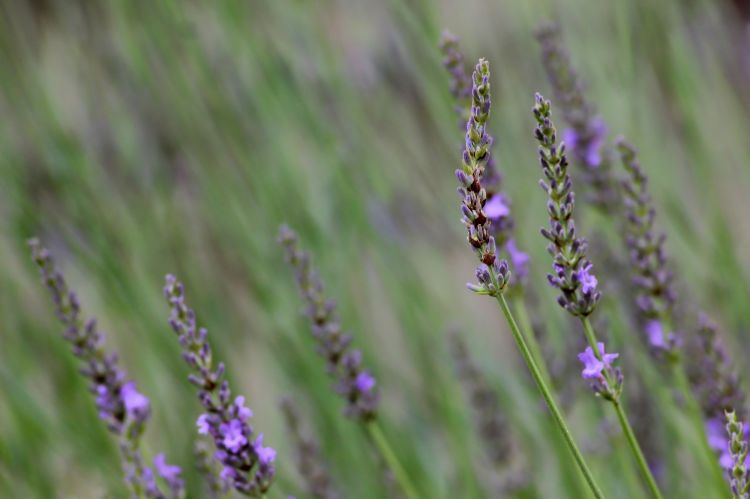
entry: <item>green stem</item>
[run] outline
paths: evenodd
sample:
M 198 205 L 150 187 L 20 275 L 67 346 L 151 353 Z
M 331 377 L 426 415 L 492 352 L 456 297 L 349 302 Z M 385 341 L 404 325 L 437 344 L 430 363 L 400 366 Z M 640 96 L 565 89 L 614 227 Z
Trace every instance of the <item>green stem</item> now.
M 552 395 L 528 346 L 523 334 L 521 333 L 505 298 L 502 294 L 497 294 L 496 298 L 511 329 L 515 341 L 531 373 L 565 440 L 588 484 L 596 498 L 601 499 L 605 497 L 595 481 L 592 473 L 585 461 L 563 417 L 554 400 Z
M 641 449 L 630 424 L 621 405 L 619 398 L 611 400 L 617 414 L 620 425 L 634 455 L 643 475 L 654 498 L 662 499 L 661 493 Z M 601 353 L 598 348 L 596 335 L 588 317 L 582 317 L 581 320 L 583 324 L 586 337 L 597 359 L 602 360 Z M 613 386 L 612 381 L 605 370 L 604 375 L 609 386 Z
M 724 474 L 720 466 L 715 452 L 710 446 L 706 435 L 703 414 L 691 390 L 684 367 L 683 363 L 678 360 L 673 363 L 673 373 L 681 395 L 688 409 L 688 416 L 696 431 L 705 455 L 709 461 L 706 463 L 710 468 L 715 480 L 720 484 L 725 485 L 725 481 Z
M 396 479 L 403 491 L 409 499 L 416 499 L 419 497 L 409 478 L 389 444 L 377 421 L 370 421 L 366 426 L 374 442 L 388 466 L 394 474 Z
M 541 349 L 530 321 L 527 308 L 522 296 L 517 296 L 512 302 L 513 308 L 520 324 L 520 330 L 526 333 L 525 338 L 532 355 L 538 366 L 544 380 L 549 386 L 553 386 L 552 379 L 548 371 L 542 355 Z
M 635 435 L 619 400 L 614 400 L 613 402 L 620 424 L 639 465 L 647 481 L 650 490 L 653 496 L 658 499 L 663 499 L 657 484 L 651 472 L 647 462 L 638 443 Z

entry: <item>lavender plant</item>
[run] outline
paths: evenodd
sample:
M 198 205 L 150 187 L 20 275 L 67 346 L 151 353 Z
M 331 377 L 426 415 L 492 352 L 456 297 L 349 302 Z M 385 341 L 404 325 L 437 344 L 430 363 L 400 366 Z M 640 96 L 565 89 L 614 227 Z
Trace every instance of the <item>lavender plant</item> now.
M 63 336 L 71 345 L 73 353 L 82 363 L 81 374 L 88 379 L 90 390 L 95 397 L 95 403 L 100 417 L 111 433 L 117 437 L 126 481 L 132 496 L 139 498 L 162 499 L 167 497 L 180 498 L 184 496 L 184 485 L 179 467 L 167 463 L 163 454 L 157 455 L 154 460 L 155 473 L 166 482 L 169 494 L 164 493 L 157 484 L 153 469 L 145 465 L 140 448 L 141 439 L 151 411 L 149 399 L 137 390 L 135 382 L 128 379 L 126 372 L 118 364 L 118 356 L 104 349 L 104 336 L 99 330 L 94 317 L 83 322 L 79 300 L 75 292 L 69 289 L 62 272 L 58 271 L 50 253 L 36 238 L 29 241 L 33 259 L 39 268 L 42 281 L 50 292 L 58 318 L 65 328 Z
M 750 480 L 747 467 L 748 447 L 744 425 L 741 421 L 738 421 L 735 412 L 731 409 L 727 409 L 725 413 L 727 423 L 726 430 L 730 438 L 728 447 L 732 464 L 729 473 L 730 485 L 733 499 L 746 499 L 750 498 Z
M 318 353 L 325 359 L 327 371 L 335 380 L 334 389 L 345 401 L 344 414 L 365 425 L 374 443 L 387 463 L 406 495 L 411 498 L 418 497 L 408 476 L 402 467 L 376 420 L 379 395 L 376 388 L 376 380 L 369 371 L 363 369 L 361 351 L 349 349 L 352 339 L 351 335 L 343 332 L 336 311 L 336 303 L 326 298 L 322 282 L 316 270 L 312 267 L 310 255 L 300 249 L 297 234 L 284 224 L 279 231 L 278 242 L 284 249 L 287 262 L 294 270 L 299 292 L 306 306 L 304 312 L 310 321 L 313 335 L 318 343 Z
M 589 318 L 601 297 L 597 288 L 598 282 L 593 272 L 593 266 L 586 256 L 587 242 L 577 236 L 573 216 L 575 198 L 570 177 L 567 170 L 566 143 L 557 144 L 557 133 L 551 118 L 550 102 L 544 99 L 540 94 L 536 94 L 533 112 L 536 121 L 535 136 L 539 144 L 539 161 L 546 180 L 539 183 L 548 196 L 547 210 L 550 218 L 550 227 L 541 229 L 542 235 L 549 241 L 548 252 L 553 256 L 553 273 L 547 275 L 550 284 L 559 290 L 558 303 L 572 315 L 581 320 L 589 346 L 577 357 L 585 365 L 581 376 L 590 381 L 592 388 L 597 395 L 612 403 L 623 431 L 653 496 L 659 498 L 661 494 L 623 409 L 620 399 L 622 391 L 623 379 L 621 371 L 612 364 L 619 354 L 605 352 L 604 344 L 598 340 Z
M 656 211 L 648 191 L 648 179 L 637 158 L 637 150 L 621 137 L 617 141 L 617 147 L 627 175 L 621 182 L 625 215 L 624 239 L 629 253 L 630 267 L 636 289 L 635 301 L 639 315 L 639 323 L 648 337 L 648 342 L 652 349 L 674 359 L 678 354 L 678 336 L 672 329 L 672 315 L 675 299 L 675 294 L 672 283 L 672 274 L 667 265 L 667 258 L 664 246 L 666 236 L 655 231 L 654 224 Z
M 587 199 L 594 206 L 607 213 L 614 213 L 619 207 L 619 199 L 616 183 L 612 173 L 610 154 L 605 148 L 607 129 L 603 119 L 597 113 L 594 105 L 586 98 L 584 85 L 572 64 L 568 53 L 564 46 L 559 26 L 555 23 L 544 23 L 537 28 L 536 36 L 542 48 L 542 61 L 555 97 L 562 111 L 562 116 L 569 127 L 563 134 L 563 139 L 572 152 L 575 163 L 581 167 L 582 180 L 589 190 Z
M 515 226 L 511 213 L 510 197 L 502 191 L 502 178 L 491 150 L 495 139 L 485 130 L 487 144 L 486 159 L 484 163 L 483 184 L 487 197 L 483 207 L 484 214 L 491 220 L 490 230 L 500 253 L 505 251 L 510 259 L 514 277 L 518 282 L 513 284 L 524 284 L 528 277 L 529 256 L 518 248 L 513 235 Z M 472 78 L 466 67 L 458 38 L 446 30 L 441 37 L 440 48 L 444 55 L 443 64 L 450 77 L 450 88 L 455 101 L 455 109 L 460 121 L 459 126 L 463 129 L 471 116 L 472 96 Z
M 229 482 L 239 493 L 252 497 L 264 497 L 274 480 L 276 451 L 263 445 L 263 433 L 254 438 L 254 432 L 248 421 L 254 413 L 245 405 L 245 398 L 241 395 L 233 399 L 228 381 L 223 378 L 225 367 L 221 361 L 214 367 L 212 350 L 207 340 L 207 329 L 197 327 L 195 312 L 186 305 L 183 285 L 173 275 L 167 275 L 164 293 L 171 308 L 169 322 L 176 335 L 183 350 L 182 356 L 193 372 L 189 377 L 189 381 L 199 388 L 199 398 L 205 411 L 197 420 L 198 433 L 212 437 L 217 450 L 214 456 L 223 465 L 220 478 Z
M 484 171 L 490 154 L 491 141 L 486 130 L 491 105 L 489 64 L 486 60 L 480 59 L 472 75 L 472 101 L 471 114 L 466 126 L 465 145 L 462 168 L 457 170 L 455 174 L 459 182 L 458 194 L 462 197 L 461 210 L 463 215 L 462 220 L 467 230 L 467 240 L 477 256 L 480 263 L 475 272 L 478 283 L 470 283 L 466 286 L 477 294 L 492 296 L 497 300 L 511 329 L 515 341 L 564 438 L 588 484 L 596 497 L 603 497 L 601 491 L 577 446 L 537 364 L 528 346 L 526 338 L 519 328 L 503 294 L 509 282 L 510 272 L 506 261 L 498 259 L 495 239 L 490 232 L 492 223 L 484 211 L 487 200 L 487 193 L 483 186 Z
M 526 469 L 511 470 L 510 468 L 518 458 L 519 453 L 507 419 L 501 411 L 497 396 L 484 375 L 475 364 L 469 353 L 465 342 L 459 334 L 454 332 L 449 335 L 450 352 L 465 393 L 474 414 L 476 430 L 496 476 L 497 492 L 503 494 L 511 493 L 527 485 Z
M 615 141 L 626 175 L 621 181 L 622 198 L 625 217 L 623 235 L 629 256 L 629 267 L 635 291 L 636 322 L 646 334 L 650 350 L 658 357 L 668 360 L 681 395 L 688 407 L 688 412 L 698 433 L 717 424 L 723 417 L 723 407 L 713 408 L 711 414 L 707 414 L 705 404 L 702 411 L 698 404 L 708 396 L 693 380 L 692 390 L 690 376 L 704 369 L 706 361 L 711 362 L 714 351 L 708 350 L 706 359 L 700 361 L 701 355 L 690 357 L 686 365 L 680 353 L 684 343 L 674 327 L 674 311 L 676 295 L 665 249 L 666 235 L 655 231 L 656 210 L 648 190 L 648 178 L 638 161 L 636 148 L 620 137 Z M 711 342 L 711 327 L 705 319 L 700 320 L 699 337 Z M 709 434 L 702 438 L 706 454 L 711 455 Z M 718 474 L 715 463 L 708 464 Z
M 318 444 L 313 437 L 304 433 L 301 427 L 300 416 L 297 409 L 291 400 L 287 398 L 282 401 L 281 406 L 287 428 L 293 441 L 296 452 L 297 468 L 305 484 L 306 493 L 316 499 L 336 499 L 340 497 L 335 488 L 333 482 L 323 458 Z

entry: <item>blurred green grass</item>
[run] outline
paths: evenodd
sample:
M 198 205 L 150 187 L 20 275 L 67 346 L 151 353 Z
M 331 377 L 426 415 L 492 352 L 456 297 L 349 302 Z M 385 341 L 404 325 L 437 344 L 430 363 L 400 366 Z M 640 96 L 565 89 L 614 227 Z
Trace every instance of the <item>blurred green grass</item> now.
M 469 58 L 488 57 L 493 68 L 493 127 L 498 157 L 513 204 L 521 240 L 534 256 L 533 275 L 552 335 L 573 333 L 543 282 L 548 263 L 537 230 L 545 221 L 530 113 L 534 91 L 549 92 L 532 32 L 539 20 L 559 18 L 574 59 L 612 133 L 623 133 L 640 148 L 683 293 L 693 297 L 726 326 L 738 362 L 748 354 L 750 214 L 750 90 L 744 25 L 725 4 L 698 0 L 456 2 L 398 1 L 155 2 L 145 7 L 121 0 L 109 2 L 10 2 L 2 5 L 0 80 L 0 289 L 0 497 L 118 497 L 123 495 L 116 448 L 97 418 L 26 251 L 25 239 L 37 234 L 49 245 L 81 296 L 86 313 L 98 317 L 129 372 L 152 399 L 154 413 L 147 435 L 149 454 L 163 450 L 187 471 L 191 490 L 201 490 L 192 468 L 193 423 L 199 409 L 166 319 L 168 312 L 161 294 L 164 273 L 173 272 L 185 281 L 188 295 L 238 391 L 247 394 L 267 442 L 279 448 L 278 496 L 300 492 L 277 403 L 283 394 L 295 396 L 307 415 L 346 497 L 383 497 L 382 476 L 360 430 L 339 416 L 340 405 L 315 355 L 290 274 L 274 241 L 279 223 L 295 226 L 314 255 L 331 295 L 339 299 L 344 322 L 380 380 L 386 431 L 427 498 L 484 496 L 477 464 L 481 453 L 445 347 L 445 331 L 457 326 L 495 383 L 529 461 L 539 497 L 581 497 L 564 450 L 555 438 L 496 309 L 463 290 L 473 265 L 459 225 L 453 175 L 460 138 L 436 44 L 443 26 L 460 35 Z M 634 497 L 643 493 L 625 453 L 590 455 L 609 497 Z M 584 395 L 573 411 L 573 429 L 583 442 L 604 438 L 593 429 L 602 411 Z M 670 491 L 699 491 L 691 459 L 676 454 L 665 472 Z M 613 319 L 614 344 L 646 372 L 648 360 L 622 320 Z M 596 213 L 582 212 L 584 230 L 612 231 Z M 667 441 L 668 448 L 684 450 L 692 444 Z M 657 386 L 652 389 L 663 400 L 670 394 Z M 617 296 L 606 307 L 617 315 Z

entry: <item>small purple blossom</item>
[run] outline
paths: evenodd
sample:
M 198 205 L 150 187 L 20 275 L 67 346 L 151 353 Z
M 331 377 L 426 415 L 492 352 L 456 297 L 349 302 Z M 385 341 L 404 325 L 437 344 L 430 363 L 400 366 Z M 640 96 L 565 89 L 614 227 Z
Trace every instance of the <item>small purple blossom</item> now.
M 574 156 L 582 158 L 583 162 L 590 168 L 598 168 L 602 163 L 602 152 L 607 136 L 607 129 L 606 124 L 602 118 L 598 116 L 591 119 L 590 128 L 591 136 L 586 140 L 582 140 L 578 132 L 573 128 L 568 128 L 563 131 L 562 138 Z
M 655 319 L 647 322 L 644 328 L 648 336 L 649 344 L 655 348 L 660 349 L 666 346 L 664 333 L 661 321 Z
M 237 412 L 237 416 L 239 420 L 244 422 L 253 416 L 252 410 L 245 406 L 245 396 L 238 396 L 235 400 L 235 404 Z
M 590 263 L 585 266 L 576 272 L 576 276 L 581 285 L 581 288 L 584 294 L 590 294 L 595 292 L 598 284 L 598 279 L 590 272 L 593 266 Z
M 267 466 L 273 463 L 276 457 L 276 451 L 272 448 L 263 446 L 263 434 L 259 434 L 256 440 L 253 445 L 253 447 L 258 457 L 260 463 Z
M 364 371 L 357 375 L 355 382 L 356 388 L 361 392 L 367 392 L 373 388 L 376 384 L 376 380 L 368 372 Z
M 589 345 L 583 352 L 578 355 L 579 360 L 584 364 L 584 368 L 582 372 L 582 377 L 585 379 L 601 379 L 603 370 L 611 367 L 612 362 L 619 357 L 619 353 L 614 353 L 606 354 L 604 348 L 604 344 L 600 342 L 597 345 L 601 357 L 601 361 L 594 353 L 593 350 Z
M 210 429 L 209 422 L 209 416 L 206 414 L 201 414 L 198 418 L 196 422 L 197 428 L 199 434 L 209 434 Z
M 514 239 L 509 239 L 506 245 L 506 249 L 510 258 L 512 271 L 516 279 L 522 283 L 524 283 L 528 277 L 530 257 L 526 252 L 519 250 Z
M 174 497 L 181 497 L 184 490 L 184 482 L 181 478 L 181 467 L 174 465 L 169 465 L 166 461 L 164 454 L 158 454 L 154 459 L 154 466 L 157 472 L 165 481 L 172 492 Z
M 505 200 L 502 194 L 495 194 L 488 199 L 484 206 L 484 211 L 487 217 L 494 222 L 510 214 L 510 209 Z
M 220 425 L 219 430 L 223 437 L 224 446 L 231 451 L 236 453 L 240 451 L 245 444 L 247 444 L 247 439 L 244 434 L 245 429 L 241 421 L 237 419 L 233 419 L 228 423 Z
M 150 405 L 149 403 L 149 399 L 137 391 L 135 386 L 135 382 L 129 381 L 122 386 L 120 390 L 124 406 L 129 416 L 135 419 L 144 419 L 148 414 Z
M 599 351 L 598 354 L 594 352 L 591 346 L 587 346 L 585 350 L 578 354 L 578 359 L 584 366 L 581 375 L 583 379 L 592 381 L 592 387 L 596 393 L 609 400 L 615 400 L 619 395 L 622 385 L 622 375 L 619 369 L 613 367 L 612 363 L 619 357 L 619 353 L 606 353 L 603 342 L 598 342 L 597 347 Z

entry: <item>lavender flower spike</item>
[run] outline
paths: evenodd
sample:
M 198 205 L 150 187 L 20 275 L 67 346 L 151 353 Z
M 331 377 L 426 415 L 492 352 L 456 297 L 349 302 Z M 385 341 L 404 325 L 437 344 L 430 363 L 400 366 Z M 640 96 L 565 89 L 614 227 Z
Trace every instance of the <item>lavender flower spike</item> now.
M 672 274 L 667 266 L 667 257 L 664 248 L 666 236 L 655 231 L 654 224 L 656 211 L 648 191 L 648 179 L 638 162 L 636 149 L 622 138 L 618 138 L 617 145 L 621 159 L 627 175 L 621 182 L 626 219 L 625 224 L 625 242 L 629 252 L 631 270 L 637 291 L 636 303 L 640 317 L 640 322 L 646 333 L 651 347 L 674 358 L 678 347 L 678 339 L 676 334 L 669 330 L 675 299 L 675 294 L 672 284 Z
M 286 398 L 280 403 L 287 427 L 291 435 L 297 454 L 297 468 L 305 483 L 306 491 L 313 499 L 337 499 L 339 495 L 333 486 L 333 482 L 323 459 L 318 443 L 310 436 L 303 433 L 300 422 L 300 417 L 296 407 L 290 399 Z
M 464 55 L 460 47 L 458 38 L 448 31 L 444 31 L 441 37 L 440 44 L 440 49 L 443 55 L 443 65 L 449 74 L 451 79 L 450 84 L 450 91 L 456 101 L 455 110 L 459 117 L 460 127 L 464 124 L 468 118 L 467 112 L 470 104 L 471 90 L 471 78 L 468 72 L 465 64 Z
M 587 244 L 585 240 L 577 237 L 573 215 L 575 196 L 572 190 L 572 182 L 567 170 L 568 164 L 564 142 L 558 146 L 555 127 L 550 118 L 550 103 L 537 93 L 533 111 L 537 124 L 535 135 L 539 143 L 539 159 L 545 179 L 539 183 L 548 196 L 547 210 L 550 218 L 550 228 L 541 230 L 542 235 L 549 240 L 548 251 L 553 257 L 553 273 L 547 276 L 550 284 L 559 289 L 558 303 L 574 316 L 585 318 L 593 312 L 601 296 L 597 288 L 598 282 L 592 271 L 592 265 L 586 257 Z
M 486 193 L 486 200 L 483 207 L 484 213 L 491 223 L 489 227 L 490 233 L 495 239 L 498 251 L 507 250 L 510 257 L 515 277 L 520 284 L 525 283 L 528 273 L 529 256 L 518 249 L 513 238 L 513 233 L 515 226 L 511 213 L 511 205 L 509 197 L 502 190 L 502 177 L 498 170 L 495 159 L 490 149 L 494 142 L 494 138 L 484 129 L 489 146 L 482 176 L 482 184 Z M 444 32 L 440 48 L 444 55 L 444 65 L 451 78 L 451 91 L 456 100 L 456 111 L 461 121 L 462 129 L 466 122 L 472 120 L 471 116 L 473 104 L 473 77 L 467 72 L 464 62 L 464 57 L 458 44 L 458 39 L 448 32 Z
M 729 477 L 732 494 L 733 499 L 746 499 L 750 498 L 750 480 L 746 463 L 748 455 L 748 445 L 745 437 L 744 424 L 738 420 L 733 410 L 729 409 L 725 411 L 727 423 L 726 428 L 730 438 L 729 445 L 729 450 L 732 460 L 732 466 L 729 471 Z
M 375 419 L 379 398 L 374 377 L 367 371 L 362 368 L 362 356 L 360 350 L 348 350 L 352 339 L 350 335 L 343 332 L 337 316 L 335 302 L 326 299 L 323 286 L 316 270 L 312 267 L 309 253 L 300 250 L 296 233 L 285 225 L 280 228 L 278 240 L 285 250 L 287 262 L 294 269 L 299 291 L 306 305 L 305 313 L 312 323 L 312 333 L 318 343 L 318 351 L 326 360 L 328 373 L 336 380 L 334 387 L 346 402 L 345 415 L 365 422 Z
M 490 149 L 492 141 L 486 129 L 491 103 L 490 96 L 489 63 L 484 59 L 480 59 L 473 73 L 472 101 L 471 114 L 466 126 L 465 147 L 463 154 L 463 166 L 454 173 L 460 184 L 458 191 L 462 199 L 461 210 L 463 215 L 462 220 L 467 229 L 467 240 L 474 249 L 481 263 L 475 273 L 478 284 L 467 284 L 469 289 L 480 294 L 496 296 L 504 290 L 510 277 L 507 261 L 498 259 L 495 237 L 491 235 L 491 220 L 484 210 L 489 196 L 482 184 L 487 163 L 490 157 Z
M 463 389 L 473 410 L 477 433 L 492 466 L 498 494 L 505 496 L 527 485 L 528 479 L 525 463 L 518 459 L 519 453 L 508 421 L 502 412 L 497 396 L 482 372 L 475 364 L 469 353 L 466 343 L 458 333 L 452 332 L 449 336 L 450 353 Z
M 116 354 L 106 352 L 104 348 L 104 336 L 98 329 L 95 319 L 89 319 L 84 324 L 77 295 L 69 289 L 62 273 L 58 271 L 48 250 L 36 239 L 31 239 L 29 243 L 34 261 L 39 266 L 42 280 L 51 293 L 58 318 L 66 328 L 63 336 L 72 345 L 73 353 L 84 365 L 80 372 L 90 381 L 90 390 L 94 396 L 99 415 L 111 433 L 118 437 L 126 480 L 133 497 L 145 497 L 159 499 L 167 497 L 156 484 L 152 470 L 143 464 L 143 459 L 140 449 L 140 440 L 150 413 L 150 403 L 148 398 L 136 390 L 135 382 L 127 380 L 127 374 L 118 365 L 118 358 Z M 167 465 L 163 456 L 159 455 L 157 468 L 159 472 L 169 469 L 169 478 L 167 482 L 171 491 L 170 497 L 179 498 L 184 496 L 184 485 L 181 480 L 179 467 Z
M 542 61 L 556 99 L 561 109 L 563 118 L 570 128 L 563 132 L 563 139 L 571 150 L 574 160 L 582 169 L 584 183 L 591 189 L 588 198 L 595 206 L 606 212 L 612 212 L 618 208 L 619 200 L 615 181 L 612 175 L 610 155 L 604 147 L 607 131 L 603 119 L 596 114 L 595 106 L 586 98 L 585 89 L 571 62 L 563 43 L 559 26 L 555 23 L 544 23 L 537 29 L 536 36 L 542 47 Z
M 270 489 L 275 473 L 274 462 L 276 453 L 272 448 L 262 446 L 262 434 L 254 438 L 252 427 L 248 424 L 253 412 L 245 406 L 244 396 L 232 397 L 228 381 L 222 379 L 225 371 L 224 364 L 220 362 L 214 367 L 212 350 L 207 340 L 207 329 L 197 327 L 195 313 L 186 305 L 183 286 L 173 275 L 167 275 L 164 293 L 171 307 L 170 324 L 177 335 L 183 351 L 182 356 L 193 372 L 189 377 L 190 381 L 199 388 L 199 397 L 205 411 L 197 420 L 198 433 L 210 435 L 217 449 L 214 457 L 222 464 L 221 479 L 230 482 L 238 492 L 251 497 L 261 497 Z

